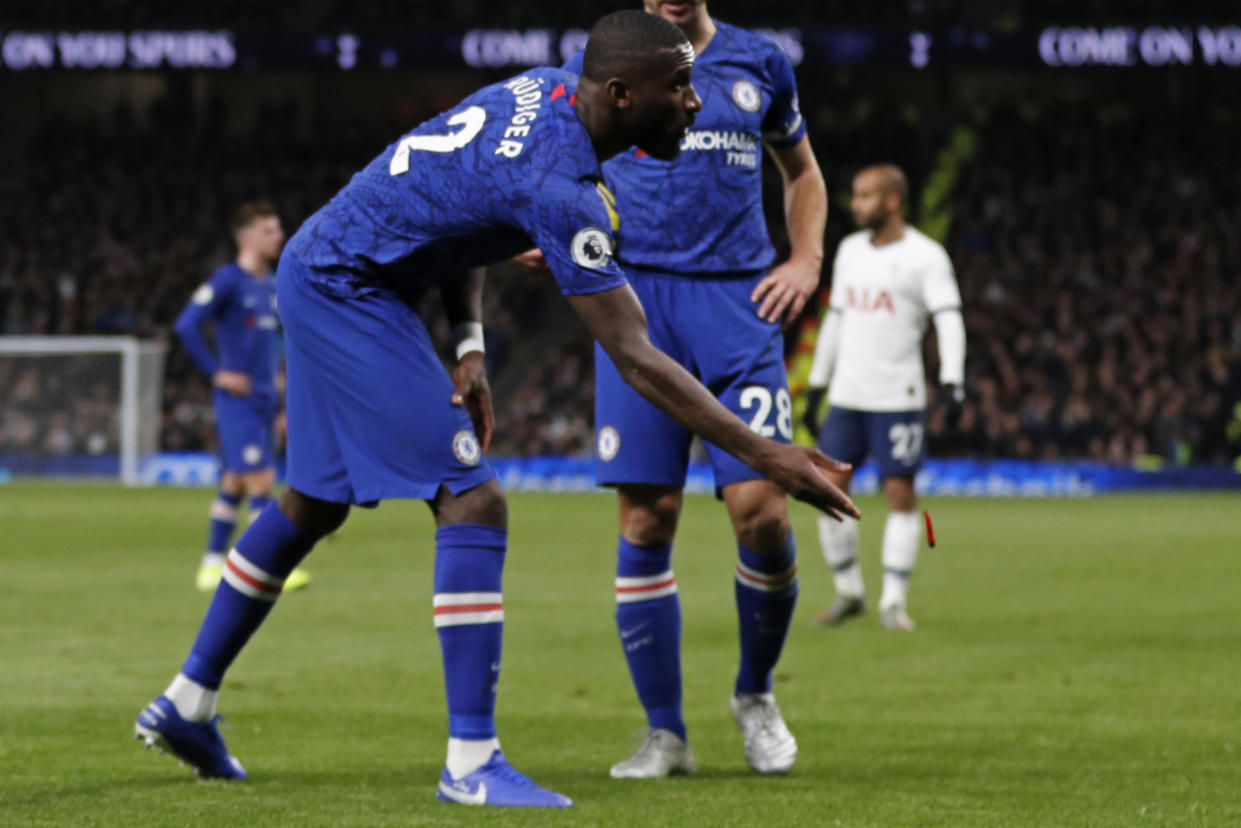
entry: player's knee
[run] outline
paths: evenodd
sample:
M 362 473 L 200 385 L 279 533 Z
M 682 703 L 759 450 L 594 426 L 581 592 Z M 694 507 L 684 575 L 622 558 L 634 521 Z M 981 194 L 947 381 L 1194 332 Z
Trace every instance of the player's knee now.
M 755 508 L 748 510 L 734 517 L 734 527 L 740 544 L 757 552 L 775 551 L 783 548 L 787 542 L 790 530 L 790 524 L 786 503 L 781 499 L 774 499 Z
M 243 481 L 246 494 L 252 497 L 256 496 L 261 497 L 270 496 L 275 483 L 275 472 L 271 468 L 257 472 L 250 473 L 244 476 Z
M 283 493 L 278 500 L 279 509 L 303 531 L 316 539 L 321 538 L 337 530 L 343 523 L 349 512 L 348 504 L 335 503 L 314 498 L 290 488 Z
M 219 489 L 224 494 L 232 496 L 241 496 L 244 492 L 244 484 L 242 479 L 239 475 L 229 472 L 225 472 L 220 479 Z
M 912 478 L 902 477 L 889 477 L 884 482 L 884 489 L 889 509 L 895 512 L 911 512 L 915 510 L 917 505 L 917 500 Z
M 499 485 L 494 479 L 454 496 L 444 487 L 433 505 L 438 525 L 443 526 L 464 523 L 468 523 L 507 528 L 507 502 Z
M 671 543 L 675 535 L 682 501 L 681 491 L 677 490 L 637 490 L 628 488 L 621 491 L 620 502 L 620 532 L 629 542 L 642 546 L 653 546 Z

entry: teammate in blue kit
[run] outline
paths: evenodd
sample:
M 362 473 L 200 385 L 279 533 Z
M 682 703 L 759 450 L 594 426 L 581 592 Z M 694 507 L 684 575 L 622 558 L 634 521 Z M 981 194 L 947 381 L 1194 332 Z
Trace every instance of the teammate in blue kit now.
M 238 250 L 237 259 L 218 269 L 194 294 L 176 322 L 175 329 L 195 363 L 213 380 L 213 399 L 220 441 L 223 470 L 218 493 L 210 508 L 207 545 L 196 576 L 196 587 L 203 592 L 213 592 L 219 584 L 242 498 L 249 496 L 249 519 L 252 523 L 269 503 L 276 476 L 272 441 L 273 423 L 279 411 L 279 396 L 275 384 L 277 353 L 276 287 L 272 276 L 285 236 L 274 204 L 261 199 L 239 205 L 230 224 Z M 309 574 L 295 569 L 286 581 L 285 590 L 299 589 L 309 583 Z M 219 356 L 213 353 L 200 331 L 206 322 L 213 322 Z
M 640 147 L 619 154 L 602 167 L 623 218 L 617 256 L 647 314 L 652 342 L 701 380 L 720 402 L 759 434 L 787 444 L 793 425 L 779 321 L 796 317 L 819 282 L 827 208 L 826 189 L 799 113 L 795 80 L 789 60 L 772 40 L 710 18 L 705 0 L 645 0 L 645 10 L 677 24 L 696 48 L 695 83 L 704 105 L 676 160 L 654 159 Z M 696 770 L 683 715 L 680 658 L 681 615 L 671 561 L 689 455 L 692 432 L 633 391 L 604 347 L 596 350 L 597 481 L 618 488 L 620 516 L 616 586 L 616 621 L 633 681 L 647 715 L 649 736 L 634 756 L 611 767 L 614 778 L 651 778 Z M 717 494 L 725 501 L 737 539 L 736 589 L 742 659 L 729 705 L 743 736 L 746 761 L 759 773 L 782 773 L 793 767 L 798 747 L 772 696 L 772 674 L 788 632 L 797 597 L 796 556 L 786 498 L 758 469 L 708 443 Z M 773 268 L 776 253 L 767 233 L 762 201 L 761 154 L 765 145 L 783 177 L 786 221 L 792 246 L 791 259 Z M 583 66 L 579 55 L 565 67 L 577 72 Z
M 245 778 L 241 764 L 227 752 L 214 721 L 217 695 L 224 673 L 278 598 L 287 575 L 322 537 L 342 524 L 351 507 L 396 497 L 427 500 L 437 521 L 433 617 L 441 641 L 449 718 L 448 756 L 438 787 L 439 799 L 462 804 L 565 807 L 569 799 L 537 785 L 508 764 L 496 738 L 494 715 L 504 613 L 500 582 L 507 542 L 505 499 L 484 455 L 491 437 L 490 391 L 483 370 L 480 265 L 508 258 L 534 244 L 543 250 L 561 290 L 631 384 L 678 420 L 769 476 L 789 492 L 835 516 L 858 514 L 850 500 L 827 482 L 824 471 L 841 467 L 815 451 L 766 440 L 751 431 L 648 340 L 641 306 L 612 258 L 618 219 L 601 179 L 599 161 L 636 144 L 656 158 L 673 158 L 701 103 L 690 82 L 694 50 L 677 27 L 640 12 L 619 12 L 603 18 L 590 33 L 581 80 L 560 69 L 538 69 L 481 90 L 388 147 L 297 232 L 281 256 L 277 274 L 280 315 L 286 332 L 289 487 L 238 540 L 191 652 L 169 688 L 140 713 L 135 733 L 148 744 L 166 747 L 207 776 Z M 459 340 L 455 373 L 448 377 L 413 306 L 436 287 Z

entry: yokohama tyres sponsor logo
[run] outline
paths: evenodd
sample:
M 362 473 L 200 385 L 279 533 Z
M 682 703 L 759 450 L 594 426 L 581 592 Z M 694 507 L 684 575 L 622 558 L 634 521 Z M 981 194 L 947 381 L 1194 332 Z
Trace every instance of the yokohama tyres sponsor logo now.
M 752 134 L 743 132 L 712 130 L 690 130 L 682 141 L 681 146 L 682 151 L 710 151 L 714 150 L 756 152 L 758 147 L 758 138 Z
M 730 166 L 739 166 L 753 168 L 758 167 L 758 138 L 753 134 L 742 132 L 715 130 L 693 130 L 686 135 L 681 144 L 682 151 L 721 151 L 726 153 L 725 165 Z

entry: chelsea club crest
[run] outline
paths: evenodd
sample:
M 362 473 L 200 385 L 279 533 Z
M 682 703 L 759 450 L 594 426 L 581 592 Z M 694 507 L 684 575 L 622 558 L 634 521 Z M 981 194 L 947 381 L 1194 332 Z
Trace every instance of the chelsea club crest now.
M 760 109 L 761 97 L 758 89 L 751 81 L 743 79 L 735 83 L 732 90 L 732 97 L 737 106 L 748 112 L 756 112 Z
M 452 447 L 456 459 L 463 464 L 471 466 L 475 465 L 481 460 L 481 450 L 476 436 L 470 430 L 461 430 L 454 435 Z
M 620 437 L 618 431 L 612 426 L 606 426 L 599 430 L 597 447 L 599 458 L 606 462 L 613 459 L 618 453 L 620 446 Z

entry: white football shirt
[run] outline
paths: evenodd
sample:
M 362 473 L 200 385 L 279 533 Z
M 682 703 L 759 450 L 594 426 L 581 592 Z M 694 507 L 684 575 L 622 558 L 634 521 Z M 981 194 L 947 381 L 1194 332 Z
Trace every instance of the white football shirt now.
M 839 313 L 839 344 L 830 370 L 829 404 L 864 411 L 888 412 L 918 410 L 926 407 L 925 373 L 921 346 L 930 318 L 941 311 L 960 310 L 961 299 L 951 262 L 942 245 L 908 225 L 902 239 L 876 248 L 871 242 L 872 230 L 851 233 L 840 244 L 833 265 L 829 314 Z M 940 377 L 945 381 L 960 383 L 963 366 L 946 366 Z

